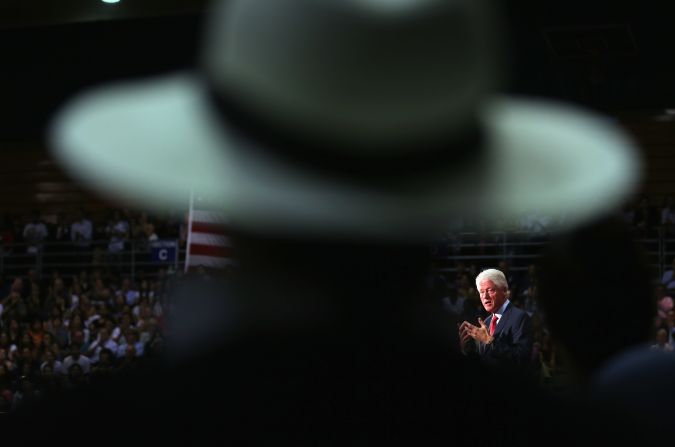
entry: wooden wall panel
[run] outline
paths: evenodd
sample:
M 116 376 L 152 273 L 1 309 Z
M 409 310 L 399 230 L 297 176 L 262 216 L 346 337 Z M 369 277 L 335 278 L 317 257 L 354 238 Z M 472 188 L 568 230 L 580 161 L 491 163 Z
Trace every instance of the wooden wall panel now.
M 0 142 L 0 215 L 6 213 L 27 213 L 32 209 L 39 209 L 47 213 L 68 212 L 79 207 L 85 207 L 93 212 L 112 206 L 124 206 L 124 204 L 115 203 L 88 190 L 68 176 L 45 148 L 42 142 Z M 638 194 L 645 192 L 654 198 L 653 203 L 660 204 L 662 197 L 670 193 L 675 194 L 675 121 L 658 121 L 654 119 L 655 112 L 640 112 L 642 113 L 620 114 L 617 121 L 639 144 L 646 166 L 646 177 Z
M 645 165 L 645 177 L 640 193 L 645 193 L 652 197 L 653 204 L 659 205 L 664 195 L 675 194 L 675 115 L 672 121 L 657 120 L 656 117 L 661 113 L 654 111 L 636 112 L 626 114 L 619 119 L 619 123 L 631 134 L 640 147 Z
M 27 214 L 33 209 L 38 209 L 45 214 L 54 214 L 64 212 L 69 213 L 80 207 L 84 207 L 92 212 L 97 213 L 115 204 L 89 191 L 71 178 L 54 160 L 41 143 L 14 143 L 0 142 L 0 215 L 6 214 L 21 215 Z

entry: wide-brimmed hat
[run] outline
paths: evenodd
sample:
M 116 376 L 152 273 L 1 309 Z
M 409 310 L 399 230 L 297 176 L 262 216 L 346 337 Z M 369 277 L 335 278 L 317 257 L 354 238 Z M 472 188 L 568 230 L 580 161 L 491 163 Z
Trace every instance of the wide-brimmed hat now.
M 234 226 L 265 232 L 405 238 L 428 237 L 458 217 L 478 217 L 493 220 L 514 219 L 532 212 L 564 217 L 565 225 L 575 225 L 613 209 L 632 191 L 639 177 L 638 161 L 631 143 L 611 121 L 570 106 L 537 100 L 497 96 L 503 71 L 499 24 L 485 0 L 230 0 L 215 7 L 206 28 L 200 70 L 109 86 L 80 95 L 59 111 L 49 135 L 58 160 L 92 187 L 147 207 L 186 209 L 191 190 L 223 209 Z

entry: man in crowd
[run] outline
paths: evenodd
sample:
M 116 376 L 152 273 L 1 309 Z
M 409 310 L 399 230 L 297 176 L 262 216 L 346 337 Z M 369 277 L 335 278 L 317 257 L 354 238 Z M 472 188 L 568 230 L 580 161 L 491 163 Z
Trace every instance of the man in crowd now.
M 485 311 L 490 314 L 485 321 L 479 317 L 477 326 L 466 321 L 462 322 L 459 329 L 462 352 L 477 352 L 483 360 L 505 366 L 525 366 L 530 360 L 533 341 L 533 333 L 529 315 L 524 311 L 514 306 L 508 298 L 509 292 L 508 284 L 503 272 L 495 269 L 489 269 L 481 272 L 476 278 L 476 286 Z
M 77 212 L 70 229 L 70 234 L 73 245 L 79 249 L 85 250 L 90 248 L 93 235 L 93 226 L 91 220 L 86 218 L 84 212 L 80 208 Z
M 24 226 L 23 233 L 23 237 L 27 245 L 27 254 L 37 254 L 42 248 L 43 241 L 47 238 L 48 234 L 47 228 L 40 218 L 40 211 L 34 210 L 31 214 L 31 220 Z

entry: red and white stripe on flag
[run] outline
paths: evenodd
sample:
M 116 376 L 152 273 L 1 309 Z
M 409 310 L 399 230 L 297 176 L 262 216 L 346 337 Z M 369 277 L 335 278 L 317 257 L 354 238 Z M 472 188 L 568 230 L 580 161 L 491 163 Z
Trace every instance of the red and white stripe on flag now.
M 185 268 L 186 272 L 191 268 L 202 266 L 210 268 L 222 268 L 234 264 L 231 254 L 231 241 L 228 235 L 227 221 L 223 212 L 214 209 L 198 197 L 194 197 L 191 201 L 188 226 L 187 249 Z

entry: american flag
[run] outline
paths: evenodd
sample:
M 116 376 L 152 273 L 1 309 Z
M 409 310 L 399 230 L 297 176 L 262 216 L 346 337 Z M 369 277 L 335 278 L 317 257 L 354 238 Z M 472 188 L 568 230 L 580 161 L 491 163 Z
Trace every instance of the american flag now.
M 192 194 L 188 222 L 187 247 L 185 266 L 185 271 L 200 266 L 211 268 L 223 268 L 234 263 L 231 254 L 231 241 L 228 235 L 227 226 L 228 222 L 224 215 L 224 213 L 201 198 Z

